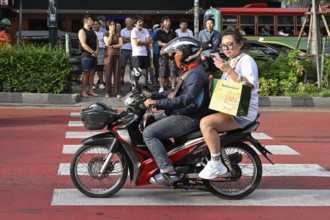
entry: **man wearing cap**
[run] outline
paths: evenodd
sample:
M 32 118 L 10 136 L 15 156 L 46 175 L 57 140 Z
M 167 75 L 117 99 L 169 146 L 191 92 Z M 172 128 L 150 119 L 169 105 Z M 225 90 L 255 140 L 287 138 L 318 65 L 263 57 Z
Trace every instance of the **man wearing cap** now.
M 9 19 L 5 18 L 1 20 L 0 25 L 0 30 L 1 28 L 0 35 L 0 48 L 6 47 L 11 48 L 11 38 L 9 34 L 9 32 L 11 28 L 11 23 Z
M 150 62 L 148 54 L 147 47 L 149 47 L 152 42 L 151 37 L 150 39 L 149 31 L 145 28 L 143 28 L 144 21 L 142 17 L 141 16 L 137 16 L 136 15 L 134 24 L 135 26 L 132 30 L 131 34 L 132 54 L 132 62 L 133 68 L 139 68 L 143 69 L 143 71 L 145 78 L 145 85 L 147 85 L 148 76 L 147 75 L 147 70 L 150 66 Z
M 188 21 L 186 19 L 182 19 L 181 21 L 180 19 L 179 27 L 181 28 L 179 28 L 175 31 L 177 36 L 180 37 L 193 37 L 193 32 L 189 29 L 188 28 Z
M 125 25 L 127 26 L 120 31 L 123 42 L 123 46 L 121 50 L 121 59 L 120 57 L 122 71 L 121 74 L 122 74 L 121 79 L 122 85 L 124 82 L 125 68 L 127 64 L 127 62 L 129 62 L 130 68 L 131 71 L 132 69 L 132 51 L 131 36 L 131 32 L 133 28 L 133 20 L 129 17 L 128 16 L 125 20 Z

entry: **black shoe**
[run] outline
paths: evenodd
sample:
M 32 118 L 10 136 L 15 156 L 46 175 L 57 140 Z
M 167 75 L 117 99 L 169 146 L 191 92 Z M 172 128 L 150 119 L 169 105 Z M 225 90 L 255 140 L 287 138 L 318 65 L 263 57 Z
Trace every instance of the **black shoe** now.
M 150 178 L 150 182 L 154 184 L 172 185 L 173 183 L 181 180 L 183 176 L 181 173 L 181 175 L 177 173 L 174 171 L 175 172 L 165 173 L 159 173 L 154 176 L 155 177 Z

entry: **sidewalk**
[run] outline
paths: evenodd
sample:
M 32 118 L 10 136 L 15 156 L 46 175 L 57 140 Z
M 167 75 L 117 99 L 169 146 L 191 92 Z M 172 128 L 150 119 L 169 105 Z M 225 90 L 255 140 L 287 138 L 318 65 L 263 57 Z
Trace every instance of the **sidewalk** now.
M 28 93 L 9 93 L 0 92 L 0 106 L 46 106 L 69 107 L 80 107 L 84 108 L 95 102 L 102 102 L 114 108 L 125 108 L 124 101 L 125 95 L 129 92 L 130 88 L 128 67 L 126 69 L 124 81 L 126 82 L 122 86 L 122 98 L 111 97 L 109 98 L 105 98 L 105 90 L 97 89 L 94 91 L 100 96 L 96 97 L 89 96 L 88 98 L 81 97 L 81 84 L 73 83 L 71 94 L 50 94 Z M 297 108 L 302 109 L 307 108 L 330 109 L 330 97 L 259 97 L 259 108 Z M 95 83 L 98 79 L 97 74 L 95 74 Z M 141 82 L 145 81 L 143 77 L 140 81 Z

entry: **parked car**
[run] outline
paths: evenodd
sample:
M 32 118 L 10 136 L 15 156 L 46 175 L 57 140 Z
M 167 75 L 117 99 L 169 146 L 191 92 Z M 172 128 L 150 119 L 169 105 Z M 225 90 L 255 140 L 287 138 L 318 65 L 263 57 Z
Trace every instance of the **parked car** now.
M 259 40 L 258 41 L 265 44 L 269 45 L 278 49 L 279 51 L 280 49 L 283 53 L 287 53 L 286 54 L 291 52 L 297 49 L 295 49 L 295 48 L 291 46 L 284 43 L 279 42 L 275 41 L 268 41 L 263 39 L 265 38 L 259 38 Z M 306 51 L 304 50 L 298 49 L 299 53 L 299 56 L 304 56 L 306 55 Z
M 256 54 L 256 59 L 259 60 L 265 60 L 270 58 L 271 59 L 275 59 L 280 55 L 278 54 L 282 54 L 286 55 L 288 53 L 285 53 L 282 51 L 274 47 L 267 44 L 261 43 L 262 42 L 247 40 L 249 41 L 245 41 L 246 46 L 248 51 Z M 223 59 L 227 59 L 227 58 L 223 52 L 221 50 L 220 55 Z

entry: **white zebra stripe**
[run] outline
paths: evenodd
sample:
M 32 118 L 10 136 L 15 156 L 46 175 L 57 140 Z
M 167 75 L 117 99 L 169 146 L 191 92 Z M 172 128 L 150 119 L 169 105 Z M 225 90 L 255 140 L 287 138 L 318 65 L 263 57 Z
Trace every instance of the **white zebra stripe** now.
M 90 198 L 84 195 L 75 189 L 54 189 L 51 205 L 54 206 L 279 206 L 283 207 L 292 206 L 300 206 L 304 207 L 311 206 L 330 206 L 330 190 L 319 190 L 271 189 L 257 189 L 249 196 L 241 200 L 228 200 L 220 199 L 208 192 L 193 190 L 153 189 L 121 189 L 115 196 L 108 198 Z

